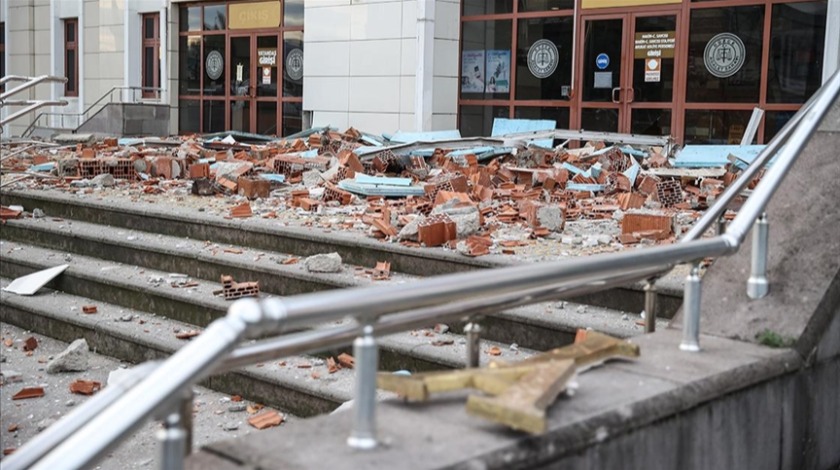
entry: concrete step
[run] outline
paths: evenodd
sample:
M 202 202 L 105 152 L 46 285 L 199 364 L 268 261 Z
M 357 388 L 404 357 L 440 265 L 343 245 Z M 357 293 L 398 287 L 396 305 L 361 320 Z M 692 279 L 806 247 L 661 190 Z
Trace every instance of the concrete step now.
M 172 204 L 152 204 L 128 198 L 107 199 L 85 194 L 80 195 L 56 190 L 17 190 L 0 192 L 0 199 L 4 205 L 21 205 L 28 210 L 40 208 L 48 215 L 109 226 L 141 230 L 163 235 L 247 247 L 254 250 L 293 254 L 302 257 L 319 253 L 338 252 L 347 263 L 372 268 L 378 261 L 389 261 L 393 271 L 418 276 L 427 276 L 492 267 L 506 266 L 518 261 L 502 255 L 493 255 L 471 258 L 444 249 L 407 247 L 393 243 L 385 243 L 354 233 L 334 232 L 311 227 L 284 226 L 276 220 L 256 218 L 241 220 L 225 219 L 225 212 L 213 206 L 213 199 L 208 199 L 208 211 L 202 212 L 179 205 L 176 197 L 171 198 Z M 618 310 L 639 312 L 645 307 L 641 283 L 572 299 L 576 302 Z M 682 303 L 681 283 L 684 276 L 678 275 L 664 277 L 657 284 L 659 291 L 659 316 L 671 318 Z
M 5 322 L 66 342 L 85 337 L 92 350 L 126 361 L 137 363 L 149 360 L 166 358 L 187 342 L 176 338 L 176 333 L 196 329 L 194 325 L 151 313 L 108 303 L 99 299 L 69 294 L 45 287 L 34 296 L 22 296 L 0 291 L 1 310 Z M 243 368 L 231 373 L 215 375 L 202 384 L 214 390 L 236 395 L 285 410 L 299 416 L 311 416 L 331 411 L 353 397 L 353 371 L 345 368 L 330 375 L 322 358 L 312 355 L 283 358 Z M 463 337 L 453 333 L 437 334 L 422 331 L 402 333 L 381 337 L 379 341 L 383 355 L 380 362 L 380 370 L 398 370 L 388 356 L 406 356 L 410 351 L 414 355 L 401 361 L 420 364 L 419 370 L 439 369 L 447 367 L 463 367 L 466 353 Z M 481 350 L 483 363 L 493 358 L 486 352 L 495 346 L 501 350 L 500 358 L 511 360 L 528 357 L 535 352 L 524 348 L 513 351 L 501 344 L 482 340 Z M 97 314 L 87 314 L 82 312 L 83 305 L 97 305 Z M 444 346 L 432 346 L 432 339 L 452 344 Z M 5 287 L 12 281 L 4 276 L 0 281 L 0 286 Z M 318 328 L 328 328 L 345 324 L 338 323 Z
M 90 269 L 74 270 L 69 275 L 80 274 L 85 280 L 82 284 L 90 284 L 88 273 L 121 293 L 122 305 L 143 309 L 142 305 L 154 305 L 156 313 L 202 326 L 225 313 L 228 303 L 212 297 L 212 291 L 220 288 L 217 281 L 224 274 L 233 275 L 238 281 L 259 281 L 263 292 L 282 295 L 290 295 L 325 289 L 371 285 L 400 284 L 413 281 L 417 277 L 395 273 L 386 281 L 373 281 L 363 274 L 363 266 L 345 266 L 339 274 L 308 273 L 301 263 L 286 265 L 277 263 L 292 255 L 267 251 L 256 251 L 246 246 L 222 246 L 205 242 L 146 232 L 108 227 L 65 219 L 30 219 L 10 220 L 1 235 L 3 239 L 34 244 L 50 248 L 43 252 L 27 248 L 24 258 L 9 256 L 10 269 L 21 263 L 32 266 L 31 259 L 44 259 L 44 267 L 51 266 L 50 262 L 64 253 L 80 254 L 97 262 Z M 620 337 L 642 333 L 636 312 L 627 313 L 562 301 L 503 312 L 489 316 L 484 320 L 486 337 L 507 344 L 515 343 L 532 349 L 546 349 L 570 343 L 577 329 L 590 327 Z M 150 278 L 167 280 L 173 271 L 211 282 L 211 288 L 177 289 L 156 288 L 148 292 Z M 90 295 L 99 288 L 94 286 L 82 291 L 67 289 L 82 289 L 81 285 L 59 287 L 68 292 Z M 114 277 L 133 282 L 118 285 L 111 282 Z M 13 277 L 22 275 L 20 270 L 6 275 Z M 154 303 L 148 304 L 148 298 L 155 298 Z M 146 269 L 163 271 L 156 274 Z M 97 260 L 122 264 L 101 263 Z

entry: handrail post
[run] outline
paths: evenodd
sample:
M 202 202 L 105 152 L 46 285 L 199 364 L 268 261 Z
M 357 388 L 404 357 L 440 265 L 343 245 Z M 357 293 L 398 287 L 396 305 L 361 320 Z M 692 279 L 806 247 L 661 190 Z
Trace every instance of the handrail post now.
M 747 295 L 752 299 L 757 299 L 765 297 L 769 291 L 769 282 L 766 275 L 767 266 L 769 225 L 765 211 L 756 221 L 753 228 L 751 263 L 751 274 L 748 280 L 747 287 Z
M 723 214 L 721 214 L 717 221 L 717 227 L 716 229 L 717 231 L 716 235 L 721 235 L 725 233 L 727 224 L 727 220 L 725 218 Z
M 182 427 L 185 433 L 184 456 L 189 456 L 192 452 L 194 425 L 193 419 L 194 395 L 192 389 L 188 389 L 185 393 L 185 395 L 181 402 L 179 410 Z
M 160 445 L 161 453 L 160 468 L 166 470 L 180 470 L 184 468 L 184 460 L 187 450 L 187 433 L 183 426 L 182 412 L 176 411 L 167 415 L 163 422 L 163 429 L 158 431 L 157 436 Z
M 699 340 L 701 297 L 701 279 L 699 275 L 699 263 L 694 263 L 685 281 L 684 300 L 683 331 L 683 337 L 679 348 L 684 351 L 696 352 L 700 351 Z
M 656 279 L 649 279 L 644 286 L 645 298 L 645 316 L 644 321 L 645 333 L 654 333 L 656 328 L 657 304 L 657 291 L 655 283 Z
M 363 334 L 354 340 L 353 347 L 356 367 L 356 392 L 353 406 L 354 412 L 354 427 L 346 443 L 354 449 L 365 450 L 374 449 L 377 445 L 375 416 L 376 406 L 376 394 L 377 388 L 376 377 L 378 366 L 378 347 L 373 332 L 373 327 L 369 323 L 363 327 Z
M 476 368 L 480 366 L 480 343 L 481 325 L 476 321 L 472 321 L 465 326 L 464 331 L 466 335 L 466 367 L 471 368 Z

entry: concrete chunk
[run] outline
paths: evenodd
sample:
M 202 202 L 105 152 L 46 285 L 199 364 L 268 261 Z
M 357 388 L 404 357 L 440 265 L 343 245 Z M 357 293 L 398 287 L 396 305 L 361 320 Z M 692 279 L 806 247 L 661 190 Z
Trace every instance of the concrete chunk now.
M 333 252 L 335 253 L 320 254 L 309 257 L 304 261 L 305 268 L 310 272 L 333 273 L 341 272 L 342 267 L 342 260 L 340 254 Z
M 63 372 L 77 372 L 86 371 L 88 368 L 89 349 L 86 340 L 83 338 L 76 340 L 69 345 L 67 349 L 55 357 L 47 366 L 47 373 L 52 374 Z

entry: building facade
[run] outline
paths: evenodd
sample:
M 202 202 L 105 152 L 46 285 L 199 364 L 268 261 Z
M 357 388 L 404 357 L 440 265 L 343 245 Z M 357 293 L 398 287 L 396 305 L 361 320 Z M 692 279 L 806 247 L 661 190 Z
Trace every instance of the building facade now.
M 67 84 L 38 86 L 28 97 L 39 99 L 66 99 L 68 107 L 52 110 L 75 116 L 97 104 L 111 91 L 131 87 L 132 99 L 169 106 L 171 134 L 232 130 L 284 136 L 311 126 L 355 127 L 372 132 L 418 131 L 459 129 L 464 136 L 491 134 L 495 117 L 550 120 L 559 128 L 646 134 L 671 134 L 681 143 L 739 143 L 755 106 L 766 112 L 756 141 L 767 142 L 835 69 L 840 61 L 840 0 L 817 0 L 228 0 L 0 0 L 0 74 L 67 76 Z M 4 135 L 18 135 L 30 123 L 25 118 L 4 128 Z

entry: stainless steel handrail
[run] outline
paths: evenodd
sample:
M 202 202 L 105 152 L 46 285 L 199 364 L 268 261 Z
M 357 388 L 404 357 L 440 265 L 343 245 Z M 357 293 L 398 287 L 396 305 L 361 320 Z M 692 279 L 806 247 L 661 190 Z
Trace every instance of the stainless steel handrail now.
M 131 91 L 132 93 L 149 91 L 157 94 L 159 99 L 162 95 L 164 88 L 156 87 L 122 86 L 114 86 L 93 103 L 80 113 L 63 113 L 51 112 L 39 113 L 28 127 L 23 131 L 22 136 L 28 136 L 38 125 L 42 118 L 54 116 L 60 116 L 62 120 L 62 124 L 64 124 L 64 119 L 72 117 L 78 118 L 74 129 L 82 125 L 89 117 L 88 115 L 94 110 L 98 110 L 106 105 L 114 102 L 113 95 L 115 91 Z M 125 101 L 120 97 L 119 103 L 127 102 L 132 103 L 137 102 L 134 94 L 131 100 Z M 106 103 L 102 102 L 108 99 Z
M 738 250 L 752 224 L 759 218 L 787 172 L 829 108 L 837 99 L 840 88 L 839 71 L 823 86 L 823 90 L 786 134 L 788 140 L 773 166 L 758 185 L 724 234 L 711 238 L 623 253 L 598 255 L 582 259 L 449 275 L 420 280 L 410 285 L 349 289 L 277 299 L 238 301 L 232 305 L 227 316 L 214 322 L 195 340 L 177 352 L 147 377 L 38 461 L 32 468 L 84 467 L 95 461 L 148 418 L 172 407 L 181 390 L 214 371 L 280 353 L 339 344 L 362 331 L 392 332 L 453 315 L 465 315 L 543 301 L 562 296 L 602 290 L 614 283 L 645 279 L 675 264 L 730 254 Z M 244 338 L 338 320 L 350 316 L 358 322 L 332 330 L 297 333 L 260 345 L 234 350 L 234 346 Z M 373 409 L 367 408 L 368 412 L 357 415 L 357 428 L 372 429 Z M 690 335 L 699 336 L 699 324 L 689 328 L 695 321 L 687 311 L 683 325 Z M 357 362 L 358 374 L 368 376 L 376 361 Z M 19 468 L 13 454 L 5 463 L 10 469 Z M 731 185 L 724 198 L 742 190 Z M 369 403 L 372 396 L 359 396 L 359 403 Z M 700 282 L 694 269 L 691 276 L 692 282 Z M 699 300 L 699 291 L 693 291 L 692 302 Z M 763 165 L 757 158 L 750 166 Z

